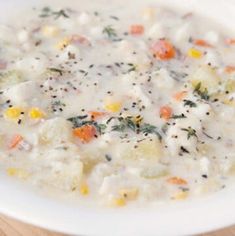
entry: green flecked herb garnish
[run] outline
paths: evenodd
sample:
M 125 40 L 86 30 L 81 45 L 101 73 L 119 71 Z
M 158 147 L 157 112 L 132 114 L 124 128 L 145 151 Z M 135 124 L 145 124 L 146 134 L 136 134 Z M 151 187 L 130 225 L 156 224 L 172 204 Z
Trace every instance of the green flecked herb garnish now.
M 50 17 L 54 16 L 54 19 L 57 19 L 61 17 L 68 18 L 69 18 L 69 16 L 65 10 L 63 9 L 62 9 L 58 11 L 52 11 L 51 8 L 47 7 L 43 7 L 45 8 L 42 8 L 41 13 L 39 16 L 39 17 L 44 18 Z
M 187 99 L 183 100 L 184 104 L 184 106 L 195 107 L 197 107 L 197 104 L 194 102 L 190 100 L 185 100 Z
M 145 134 L 153 134 L 157 135 L 160 141 L 162 140 L 162 137 L 158 130 L 156 126 L 146 123 L 144 123 L 140 128 L 139 130 L 141 130 L 139 131 Z
M 186 128 L 182 128 L 181 130 L 187 132 L 187 139 L 190 139 L 192 137 L 196 137 L 197 138 L 196 130 L 190 127 Z
M 179 115 L 174 115 L 170 118 L 173 119 L 182 119 L 187 118 L 183 113 Z
M 209 94 L 208 93 L 208 89 L 206 88 L 202 89 L 201 84 L 201 82 L 199 82 L 196 86 L 194 90 L 194 94 L 195 93 L 200 96 L 201 99 L 208 101 L 210 98 Z
M 103 30 L 103 34 L 106 34 L 108 37 L 109 38 L 113 39 L 114 38 L 118 35 L 117 34 L 114 28 L 110 25 L 108 26 L 106 26 Z
M 117 124 L 111 126 L 111 131 L 124 132 L 130 130 L 138 134 L 138 133 L 149 134 L 153 134 L 157 135 L 160 141 L 162 140 L 162 137 L 156 126 L 146 123 L 142 123 L 142 118 L 137 116 L 138 117 L 127 116 L 129 117 L 112 117 L 107 120 L 105 124 L 101 123 L 103 124 L 97 123 L 98 122 L 92 120 L 88 120 L 88 115 L 83 115 L 85 116 L 77 116 L 66 119 L 69 121 L 73 124 L 73 128 L 77 128 L 86 125 L 94 125 L 99 133 L 100 134 L 104 134 L 106 130 L 109 123 L 113 120 L 117 121 Z
M 100 124 L 95 121 L 91 120 L 87 120 L 88 116 L 89 115 L 85 115 L 81 116 L 77 116 L 66 119 L 69 121 L 73 124 L 73 128 L 78 128 L 85 125 L 93 125 L 99 133 L 100 134 L 104 134 L 104 132 L 107 127 L 105 124 Z
M 64 70 L 57 68 L 48 68 L 49 71 L 57 73 L 61 76 L 63 75 L 64 71 Z
M 111 120 L 116 119 L 119 123 L 117 124 L 112 126 L 112 131 L 114 131 L 123 132 L 127 130 L 131 130 L 136 133 L 150 134 L 154 134 L 158 136 L 159 140 L 162 140 L 162 137 L 158 130 L 156 126 L 147 123 L 143 123 L 142 125 L 142 119 L 141 122 L 137 122 L 135 118 L 131 116 L 129 116 L 124 118 L 123 117 L 119 117 L 115 118 L 115 117 L 110 118 L 107 122 L 108 124 Z
M 128 69 L 128 73 L 133 72 L 131 71 L 136 71 L 137 70 L 137 66 L 131 63 L 128 63 L 128 66 L 131 68 Z

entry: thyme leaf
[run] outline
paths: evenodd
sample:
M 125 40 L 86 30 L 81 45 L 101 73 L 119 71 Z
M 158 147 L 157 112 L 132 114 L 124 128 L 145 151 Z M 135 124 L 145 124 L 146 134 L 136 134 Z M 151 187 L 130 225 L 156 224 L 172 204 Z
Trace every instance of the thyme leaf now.
M 48 68 L 49 71 L 57 73 L 61 76 L 63 75 L 64 71 L 62 69 L 56 68 Z
M 113 29 L 111 25 L 107 26 L 103 29 L 102 33 L 103 32 L 104 35 L 105 33 L 108 37 L 109 38 L 114 38 L 118 35 L 117 34 L 114 28 Z
M 162 137 L 158 130 L 156 126 L 146 123 L 145 123 L 140 127 L 139 131 L 146 134 L 156 134 L 161 142 L 162 138 Z
M 52 11 L 51 8 L 47 7 L 43 7 L 45 8 L 42 8 L 41 13 L 39 16 L 39 17 L 44 18 L 45 18 L 49 17 L 54 16 L 54 19 L 57 19 L 61 17 L 68 18 L 69 18 L 69 16 L 65 10 L 63 9 L 62 9 L 58 11 Z
M 133 71 L 136 71 L 137 70 L 137 66 L 131 63 L 128 63 L 129 68 L 130 67 L 127 72 L 129 73 Z
M 187 132 L 187 139 L 190 139 L 192 137 L 196 137 L 197 138 L 196 130 L 191 128 L 192 127 L 187 127 L 189 128 L 183 128 L 180 130 Z
M 105 124 L 99 124 L 95 121 L 91 120 L 86 120 L 88 116 L 89 115 L 85 115 L 83 116 L 79 116 L 73 117 L 66 119 L 69 121 L 73 124 L 73 128 L 78 128 L 85 125 L 91 125 L 95 126 L 95 127 L 99 134 L 104 134 L 104 132 L 107 127 Z
M 183 100 L 184 104 L 184 106 L 195 107 L 197 107 L 197 104 L 194 102 L 190 100 L 185 100 L 187 99 Z
M 194 94 L 195 93 L 200 96 L 201 99 L 208 101 L 210 98 L 209 94 L 208 93 L 208 89 L 206 88 L 202 89 L 201 86 L 201 82 L 199 82 L 196 86 L 194 90 Z
M 137 120 L 133 117 L 130 116 L 125 118 L 121 117 L 116 118 L 119 122 L 119 124 L 112 126 L 112 131 L 124 132 L 125 131 L 129 129 L 136 133 L 150 134 L 154 134 L 157 135 L 160 141 L 162 140 L 162 137 L 158 130 L 156 126 L 146 123 L 141 124 L 142 120 L 141 118 L 141 121 Z M 115 119 L 113 116 L 111 119 Z M 108 122 L 110 120 L 109 118 Z
M 173 119 L 180 119 L 187 118 L 183 113 L 179 115 L 174 115 L 170 118 Z

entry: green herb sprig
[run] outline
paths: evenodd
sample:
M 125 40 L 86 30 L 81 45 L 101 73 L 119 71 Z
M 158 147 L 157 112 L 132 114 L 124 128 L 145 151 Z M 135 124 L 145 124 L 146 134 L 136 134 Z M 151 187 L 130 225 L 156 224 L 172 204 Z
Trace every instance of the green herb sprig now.
M 61 18 L 59 17 L 69 18 L 69 16 L 65 10 L 63 9 L 62 9 L 58 11 L 52 11 L 51 8 L 48 7 L 44 7 L 42 10 L 40 15 L 38 16 L 42 18 L 46 18 L 54 16 L 54 20 L 55 19 Z
M 210 97 L 208 93 L 208 89 L 206 88 L 202 89 L 201 82 L 199 82 L 196 86 L 194 90 L 194 94 L 195 93 L 200 96 L 201 99 L 208 101 L 210 98 Z
M 94 125 L 97 130 L 99 133 L 100 134 L 104 134 L 104 132 L 107 127 L 108 126 L 104 124 L 100 124 L 95 121 L 91 120 L 88 120 L 88 115 L 83 115 L 85 116 L 77 116 L 66 119 L 69 121 L 73 124 L 73 128 L 77 128 L 81 127 L 85 125 Z
M 114 28 L 110 25 L 105 27 L 104 26 L 103 32 L 102 30 L 103 34 L 106 34 L 108 38 L 112 39 L 118 36 L 117 35 L 117 34 Z
M 193 107 L 197 107 L 197 104 L 194 102 L 190 100 L 185 100 L 187 99 L 183 100 L 184 104 L 184 106 L 188 106 L 192 108 Z
M 186 128 L 182 128 L 181 130 L 187 132 L 187 139 L 190 139 L 192 137 L 196 137 L 197 138 L 196 130 L 190 127 Z

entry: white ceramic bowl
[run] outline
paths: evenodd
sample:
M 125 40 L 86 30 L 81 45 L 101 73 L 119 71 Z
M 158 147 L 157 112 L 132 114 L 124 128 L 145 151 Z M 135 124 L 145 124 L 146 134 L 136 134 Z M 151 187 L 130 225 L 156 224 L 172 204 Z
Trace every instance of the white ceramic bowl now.
M 26 222 L 49 229 L 70 234 L 89 236 L 94 235 L 99 236 L 120 235 L 151 236 L 160 235 L 190 235 L 218 229 L 235 223 L 235 186 L 224 190 L 216 194 L 200 199 L 184 202 L 171 204 L 153 209 L 107 209 L 89 208 L 66 203 L 44 197 L 6 177 L 2 175 L 0 177 L 0 212 Z M 186 9 L 209 17 L 221 24 L 229 30 L 234 30 L 235 14 L 235 1 L 231 0 L 156 0 L 157 3 L 173 7 Z M 39 2 L 39 0 L 24 0 L 0 0 L 0 20 L 4 20 L 15 9 L 20 9 L 19 5 L 25 5 Z M 151 0 L 149 0 L 142 0 L 147 2 Z

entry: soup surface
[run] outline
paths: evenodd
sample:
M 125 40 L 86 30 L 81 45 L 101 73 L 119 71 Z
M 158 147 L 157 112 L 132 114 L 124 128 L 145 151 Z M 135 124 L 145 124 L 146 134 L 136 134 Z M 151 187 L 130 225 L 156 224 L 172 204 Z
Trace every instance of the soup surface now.
M 0 163 L 6 174 L 45 189 L 59 191 L 60 195 L 71 192 L 76 199 L 90 199 L 101 205 L 119 207 L 132 204 L 145 204 L 182 200 L 215 192 L 232 183 L 235 170 L 235 127 L 234 123 L 235 111 L 235 38 L 224 33 L 221 28 L 190 12 L 179 12 L 144 3 L 138 5 L 136 1 L 114 1 L 96 0 L 81 4 L 67 1 L 60 5 L 53 3 L 28 9 L 0 26 Z

